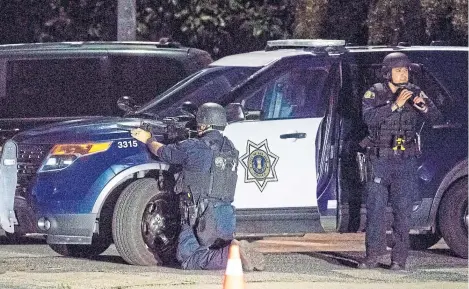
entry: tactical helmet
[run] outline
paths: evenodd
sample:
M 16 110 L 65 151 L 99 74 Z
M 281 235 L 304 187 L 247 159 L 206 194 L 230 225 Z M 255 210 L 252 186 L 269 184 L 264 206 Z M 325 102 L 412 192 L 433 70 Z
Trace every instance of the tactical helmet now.
M 382 66 L 382 71 L 383 75 L 386 80 L 391 80 L 391 72 L 392 68 L 401 67 L 407 67 L 409 68 L 411 63 L 407 56 L 403 53 L 399 52 L 394 52 L 389 54 L 383 59 Z
M 199 107 L 196 116 L 196 120 L 198 125 L 204 124 L 205 125 L 210 125 L 218 127 L 225 127 L 227 124 L 226 110 L 220 105 L 215 103 L 205 103 Z

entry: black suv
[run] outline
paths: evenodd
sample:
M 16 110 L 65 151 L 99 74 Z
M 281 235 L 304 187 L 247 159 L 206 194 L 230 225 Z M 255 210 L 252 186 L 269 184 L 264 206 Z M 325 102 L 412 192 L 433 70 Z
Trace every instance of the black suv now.
M 66 42 L 62 43 L 49 43 L 0 45 L 0 148 L 6 139 L 21 130 L 49 122 L 96 116 L 122 115 L 116 104 L 119 97 L 126 95 L 132 96 L 138 103 L 145 103 L 188 75 L 208 65 L 213 61 L 207 52 L 192 48 L 183 47 L 177 43 L 163 42 Z

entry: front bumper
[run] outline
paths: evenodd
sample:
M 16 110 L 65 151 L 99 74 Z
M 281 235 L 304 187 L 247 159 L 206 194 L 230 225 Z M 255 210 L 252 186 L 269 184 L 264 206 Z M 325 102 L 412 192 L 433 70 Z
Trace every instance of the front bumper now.
M 14 204 L 17 181 L 17 156 L 18 148 L 16 143 L 9 139 L 4 145 L 2 149 L 0 168 L 0 225 L 2 229 L 9 233 L 14 233 L 14 226 L 18 224 L 18 222 L 14 210 Z
M 42 222 L 47 221 L 49 225 L 47 229 L 43 228 L 38 228 L 38 233 L 47 234 L 47 243 L 52 244 L 91 244 L 92 240 L 93 232 L 97 230 L 96 214 L 59 214 L 47 215 L 39 216 L 36 218 L 42 220 Z

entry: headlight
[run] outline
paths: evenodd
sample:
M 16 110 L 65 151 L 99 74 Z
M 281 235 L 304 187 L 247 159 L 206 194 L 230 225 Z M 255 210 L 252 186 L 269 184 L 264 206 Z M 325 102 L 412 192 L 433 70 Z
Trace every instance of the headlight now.
M 83 156 L 106 151 L 110 146 L 113 142 L 106 142 L 104 143 L 99 143 L 77 144 L 63 144 L 55 145 L 43 163 L 39 170 L 41 172 L 56 170 L 60 170 L 66 168 L 71 165 L 74 161 Z

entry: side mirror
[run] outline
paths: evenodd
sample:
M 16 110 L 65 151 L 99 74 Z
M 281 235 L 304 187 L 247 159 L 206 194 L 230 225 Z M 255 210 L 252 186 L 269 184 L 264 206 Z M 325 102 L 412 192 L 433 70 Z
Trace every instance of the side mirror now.
M 245 114 L 242 105 L 239 103 L 230 103 L 225 107 L 227 118 L 228 123 L 234 122 L 241 121 L 245 120 Z
M 248 120 L 260 120 L 261 118 L 262 112 L 257 110 L 250 110 L 245 113 L 245 119 Z
M 194 117 L 195 117 L 196 114 L 198 109 L 196 105 L 189 101 L 185 101 L 181 106 L 180 109 L 183 113 L 188 114 Z
M 117 104 L 118 108 L 127 113 L 131 113 L 135 111 L 138 107 L 135 103 L 135 101 L 129 96 L 122 96 L 117 100 Z

